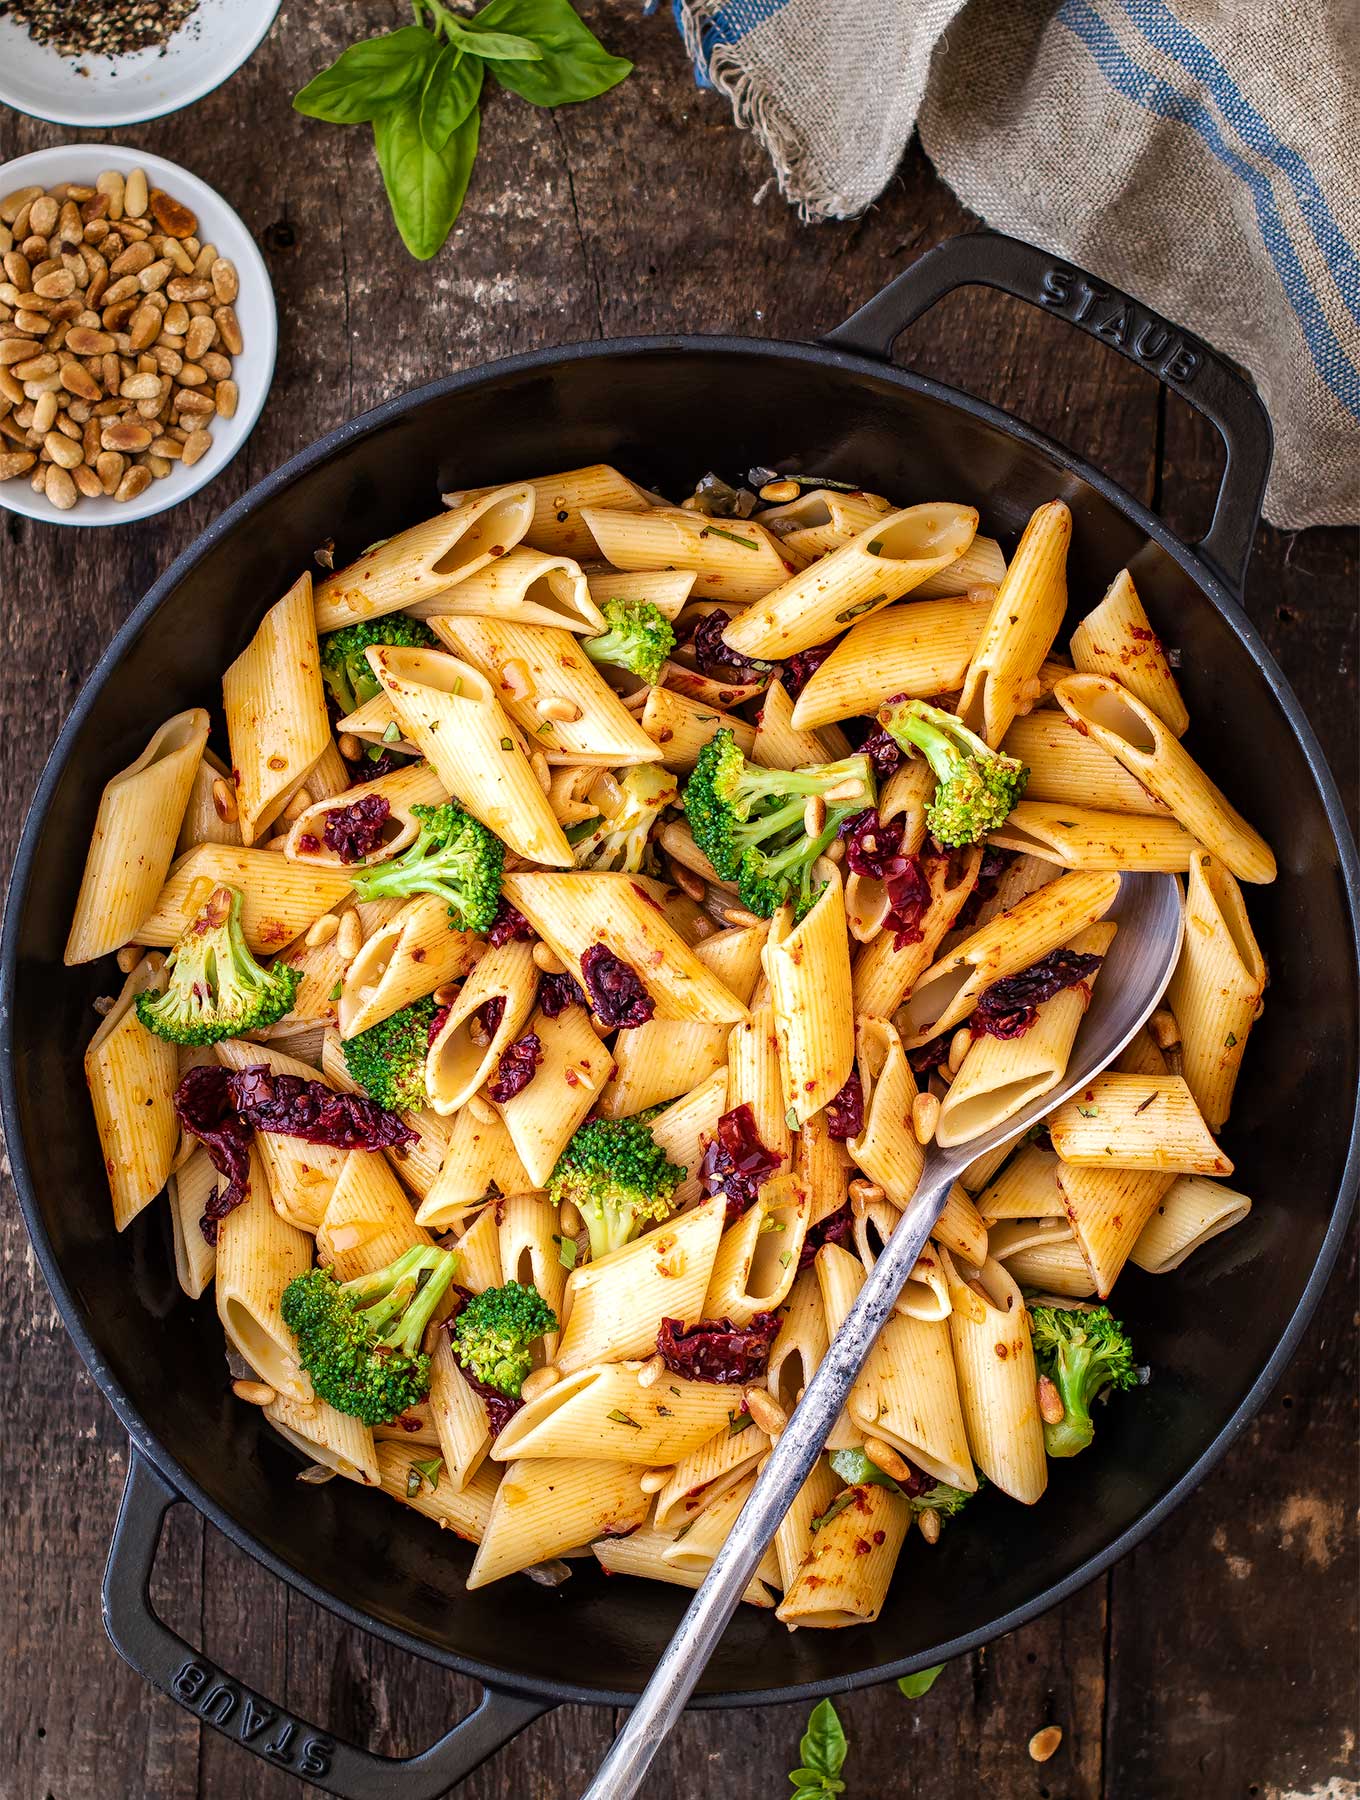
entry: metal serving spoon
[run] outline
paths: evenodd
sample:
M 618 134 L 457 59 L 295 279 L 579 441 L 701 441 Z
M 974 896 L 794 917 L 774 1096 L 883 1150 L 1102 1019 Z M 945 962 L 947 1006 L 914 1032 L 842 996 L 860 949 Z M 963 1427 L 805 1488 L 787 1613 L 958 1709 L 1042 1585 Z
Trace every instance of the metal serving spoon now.
M 583 1800 L 632 1800 L 663 1740 L 681 1713 L 790 1504 L 817 1459 L 877 1335 L 940 1216 L 953 1183 L 975 1157 L 1018 1136 L 1116 1058 L 1154 1010 L 1174 970 L 1184 930 L 1180 882 L 1169 874 L 1125 873 L 1108 917 L 1118 925 L 1061 1085 L 994 1129 L 949 1150 L 929 1148 L 918 1187 L 766 1462 L 740 1514 Z

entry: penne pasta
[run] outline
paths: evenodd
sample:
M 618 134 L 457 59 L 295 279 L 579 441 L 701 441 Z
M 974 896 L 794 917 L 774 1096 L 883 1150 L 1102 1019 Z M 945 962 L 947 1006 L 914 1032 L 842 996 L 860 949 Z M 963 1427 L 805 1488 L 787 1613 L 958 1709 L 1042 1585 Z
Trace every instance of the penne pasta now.
M 318 1397 L 305 1404 L 279 1394 L 264 1409 L 265 1417 L 282 1437 L 313 1463 L 334 1471 L 337 1475 L 364 1485 L 380 1486 L 377 1454 L 371 1430 L 357 1419 L 340 1412 Z
M 455 1229 L 494 1191 L 504 1194 L 532 1191 L 534 1184 L 520 1161 L 502 1118 L 489 1107 L 490 1117 L 482 1120 L 466 1105 L 452 1116 L 446 1149 L 437 1174 L 420 1203 L 416 1216 L 418 1223 L 435 1233 Z
M 1008 1220 L 991 1227 L 988 1236 L 988 1256 L 1002 1265 L 1017 1283 L 1044 1293 L 1080 1299 L 1096 1293 L 1096 1280 L 1067 1218 L 1041 1218 L 1026 1220 Z
M 1055 1150 L 1064 1163 L 1100 1168 L 1142 1169 L 1170 1173 L 1230 1175 L 1234 1166 L 1215 1143 L 1184 1078 L 1173 1075 L 1128 1075 L 1107 1071 L 1093 1079 L 1053 1111 L 1048 1122 Z
M 381 1268 L 409 1250 L 430 1244 L 430 1235 L 415 1223 L 412 1207 L 385 1158 L 365 1151 L 348 1152 L 316 1233 L 316 1258 L 343 1283 Z
M 436 807 L 448 799 L 445 785 L 431 764 L 421 761 L 348 789 L 344 797 L 345 809 L 378 799 L 389 809 L 381 824 L 382 839 L 364 858 L 364 866 L 376 864 L 401 854 L 415 842 L 421 826 L 412 809 L 417 805 Z M 284 845 L 285 856 L 298 863 L 341 871 L 349 866 L 328 840 L 327 824 L 331 813 L 341 810 L 331 795 L 307 807 L 291 824 Z
M 947 1284 L 940 1261 L 928 1244 L 919 1257 L 894 1303 L 894 1312 L 926 1322 L 936 1322 L 947 1318 L 950 1307 Z M 867 1275 L 899 1221 L 900 1213 L 885 1199 L 871 1202 L 853 1216 L 852 1237 L 856 1251 Z
M 1137 778 L 1061 711 L 1036 711 L 1014 719 L 1001 745 L 1003 751 L 1025 765 L 1029 771 L 1023 799 L 1028 803 L 1047 801 L 1096 811 L 1167 816 L 1165 804 L 1147 790 Z
M 1178 1176 L 1162 1194 L 1129 1252 L 1131 1260 L 1149 1274 L 1165 1274 L 1179 1268 L 1194 1252 L 1215 1237 L 1245 1221 L 1253 1206 L 1249 1197 L 1219 1182 L 1196 1176 Z
M 971 1493 L 978 1485 L 969 1451 L 947 1319 L 927 1322 L 895 1311 L 881 1328 L 847 1406 L 851 1420 L 864 1434 L 887 1442 L 932 1479 Z
M 431 1350 L 431 1387 L 427 1405 L 449 1485 L 456 1491 L 466 1490 L 486 1461 L 492 1439 L 485 1401 L 467 1382 L 455 1356 L 447 1332 L 437 1330 Z
M 677 1187 L 672 1197 L 672 1206 L 676 1212 L 689 1208 L 700 1198 L 701 1190 L 698 1175 L 705 1147 L 716 1134 L 718 1120 L 727 1108 L 728 1072 L 724 1069 L 717 1071 L 693 1090 L 656 1114 L 649 1122 L 650 1133 L 671 1162 L 687 1170 L 686 1177 Z
M 283 1220 L 315 1235 L 351 1153 L 341 1149 L 309 1143 L 303 1138 L 259 1130 L 253 1136 L 266 1172 L 269 1198 Z M 232 1071 L 264 1065 L 273 1075 L 289 1075 L 315 1081 L 317 1071 L 271 1046 L 226 1039 L 215 1047 L 217 1060 Z
M 1177 821 L 1168 816 L 1100 811 L 1066 802 L 1021 799 L 1002 825 L 988 836 L 994 847 L 1037 857 L 1070 869 L 1178 872 L 1188 868 L 1196 842 Z
M 285 1221 L 270 1203 L 263 1163 L 257 1150 L 252 1148 L 246 1198 L 218 1223 L 215 1290 L 218 1315 L 229 1344 L 243 1357 L 252 1370 L 283 1398 L 307 1405 L 315 1399 L 310 1379 L 297 1360 L 296 1344 L 280 1313 L 280 1298 L 289 1281 L 312 1267 L 311 1241 L 306 1233 Z
M 504 1276 L 500 1259 L 500 1220 L 501 1202 L 497 1200 L 484 1208 L 458 1239 L 455 1245 L 459 1258 L 458 1275 L 460 1284 L 475 1294 L 503 1284 Z
M 740 1395 L 722 1383 L 692 1381 L 670 1374 L 646 1388 L 639 1384 L 636 1371 L 612 1362 L 575 1370 L 523 1405 L 512 1417 L 492 1444 L 491 1455 L 498 1462 L 588 1456 L 595 1461 L 667 1468 L 711 1438 L 740 1408 Z
M 1178 739 L 1189 726 L 1189 716 L 1162 644 L 1154 632 L 1127 568 L 1118 573 L 1098 607 L 1084 617 L 1073 634 L 1070 649 L 1077 672 L 1110 677 L 1143 701 Z
M 832 725 L 822 732 L 796 728 L 793 723 L 794 707 L 781 680 L 773 680 L 765 691 L 757 720 L 756 734 L 750 755 L 752 761 L 764 767 L 794 770 L 812 764 L 834 761 L 851 754 L 850 742 Z
M 825 1456 L 820 1456 L 778 1526 L 774 1543 L 779 1569 L 781 1591 L 787 1593 L 792 1586 L 796 1573 L 807 1557 L 814 1542 L 813 1524 L 829 1511 L 836 1497 L 840 1485 Z
M 701 1316 L 732 1321 L 737 1326 L 747 1325 L 757 1314 L 771 1312 L 783 1303 L 796 1277 L 808 1223 L 808 1198 L 795 1177 L 781 1175 L 765 1182 L 754 1204 L 722 1234 L 711 1269 Z
M 1041 1497 L 1047 1482 L 1047 1462 L 1037 1400 L 1037 1373 L 1025 1306 L 1015 1281 L 1002 1265 L 990 1259 L 980 1265 L 946 1262 L 952 1308 L 948 1321 L 967 1436 L 974 1461 L 988 1479 L 1013 1498 L 1031 1505 Z
M 367 937 L 343 974 L 337 1016 L 341 1039 L 351 1039 L 440 987 L 467 975 L 479 943 L 472 933 L 454 928 L 447 901 L 440 895 L 418 894 Z
M 498 1105 L 516 1156 L 534 1189 L 544 1188 L 571 1135 L 584 1120 L 613 1072 L 613 1058 L 591 1025 L 589 1014 L 581 1006 L 571 1006 L 554 1018 L 537 1009 L 529 1020 L 528 1031 L 539 1039 L 541 1058 L 530 1083 L 519 1092 Z
M 605 620 L 592 599 L 578 561 L 519 546 L 459 582 L 456 586 L 412 604 L 410 611 L 433 622 L 437 619 L 474 618 L 501 626 L 548 627 L 571 633 L 600 634 L 605 628 Z
M 212 1281 L 215 1273 L 216 1247 L 205 1239 L 199 1224 L 208 1201 L 216 1189 L 219 1178 L 202 1144 L 196 1146 L 182 1163 L 168 1175 L 166 1185 L 170 1205 L 176 1274 L 180 1287 L 191 1300 L 199 1299 Z
M 533 513 L 522 539 L 528 546 L 551 553 L 591 559 L 602 552 L 581 516 L 583 507 L 592 506 L 613 509 L 643 509 L 655 503 L 655 497 L 608 464 L 596 464 L 531 479 L 527 484 L 533 501 Z M 445 505 L 456 509 L 498 490 L 485 488 L 446 493 L 442 497 Z
M 978 883 L 982 859 L 982 847 L 974 845 L 962 851 L 926 859 L 925 870 L 930 897 L 919 923 L 899 929 L 885 913 L 880 932 L 856 953 L 852 973 L 855 1016 L 892 1017 L 926 971 Z
M 376 1446 L 379 1476 L 384 1493 L 473 1544 L 480 1544 L 487 1532 L 498 1493 L 496 1471 L 484 1468 L 461 1489 L 454 1481 L 441 1477 L 435 1484 L 415 1464 L 426 1460 L 398 1441 L 386 1441 Z
M 666 1483 L 657 1493 L 654 1514 L 655 1528 L 670 1537 L 748 1476 L 770 1448 L 770 1438 L 754 1424 L 749 1413 L 737 1413 L 734 1423 L 743 1426 L 739 1431 L 729 1424 L 677 1464 Z
M 824 488 L 809 488 L 800 493 L 796 499 L 761 511 L 756 515 L 758 521 L 780 541 L 788 544 L 810 560 L 823 556 L 858 536 L 869 526 L 894 510 L 884 497 L 863 492 L 845 492 Z
M 910 1519 L 908 1504 L 898 1491 L 873 1483 L 845 1489 L 816 1524 L 810 1547 L 775 1614 L 786 1625 L 833 1628 L 871 1621 L 879 1616 Z
M 670 621 L 677 619 L 690 598 L 696 576 L 693 570 L 628 571 L 592 570 L 586 575 L 591 598 L 601 611 L 613 600 L 639 600 L 654 605 Z
M 621 571 L 682 569 L 695 571 L 694 598 L 741 602 L 755 601 L 776 588 L 801 566 L 801 559 L 753 520 L 712 521 L 701 513 L 666 507 L 643 512 L 585 507 L 581 513 L 605 560 Z
M 134 1008 L 138 993 L 165 991 L 164 958 L 145 955 L 129 974 L 113 1006 L 97 1028 L 84 1054 L 84 1069 L 112 1201 L 115 1229 L 120 1232 L 160 1193 L 169 1175 L 179 1135 L 173 1099 L 180 1073 L 175 1047 L 145 1030 Z
M 236 817 L 225 818 L 214 790 L 217 783 L 221 783 L 222 808 L 231 811 L 235 796 L 226 783 L 227 769 L 211 751 L 205 750 L 194 772 L 174 852 L 177 857 L 199 844 L 207 842 L 237 845 L 241 843 L 240 827 Z
M 1181 1071 L 1210 1130 L 1219 1131 L 1227 1120 L 1249 1033 L 1262 1011 L 1267 968 L 1251 927 L 1239 883 L 1213 855 L 1196 846 L 1189 867 L 1183 948 L 1165 996 L 1181 1034 Z
M 288 593 L 265 614 L 249 645 L 225 671 L 222 686 L 241 841 L 247 847 L 263 836 L 332 740 L 320 665 L 310 572 L 304 572 Z
M 855 1054 L 850 965 L 843 887 L 839 868 L 832 864 L 819 896 L 805 917 L 795 926 L 792 907 L 781 907 L 772 920 L 763 960 L 771 991 L 774 1029 L 783 1073 L 784 1116 L 795 1129 L 839 1094 L 853 1068 Z
M 183 935 L 214 888 L 225 885 L 240 888 L 243 898 L 241 925 L 249 949 L 261 954 L 281 950 L 351 892 L 348 877 L 333 869 L 304 867 L 273 851 L 203 843 L 175 862 L 134 935 L 138 943 L 170 947 Z
M 1007 567 L 1005 556 L 997 539 L 979 533 L 955 562 L 922 583 L 916 591 L 917 598 L 924 599 L 966 594 L 989 587 L 998 589 L 1005 576 Z
M 1140 1234 L 1174 1178 L 1158 1170 L 1111 1167 L 1077 1167 L 1060 1162 L 1057 1172 L 1059 1189 L 1075 1240 L 1085 1260 L 1096 1292 L 1102 1299 L 1108 1295 Z
M 755 1471 L 751 1470 L 707 1505 L 662 1551 L 663 1560 L 673 1568 L 699 1576 L 706 1573 L 721 1550 L 750 1494 L 756 1478 Z M 777 1556 L 772 1545 L 767 1548 L 747 1593 L 758 1586 L 766 1596 L 761 1604 L 774 1605 L 771 1589 L 778 1585 L 779 1573 Z
M 1036 682 L 1066 611 L 1066 559 L 1072 531 L 1071 511 L 1058 499 L 1037 509 L 1030 519 L 997 593 L 968 669 L 957 711 L 962 722 L 994 747 L 1000 744 L 1017 713 L 1036 695 L 1027 692 L 1027 683 Z
M 486 951 L 472 970 L 430 1044 L 426 1062 L 425 1082 L 433 1111 L 446 1117 L 465 1105 L 494 1072 L 504 1051 L 517 1040 L 533 1009 L 540 977 L 528 944 L 514 939 Z M 490 1005 L 494 1023 L 485 1014 Z
M 855 624 L 809 679 L 794 708 L 794 724 L 803 730 L 875 711 L 889 695 L 927 698 L 958 691 L 991 610 L 990 601 L 952 598 L 930 601 L 915 599 L 876 613 Z
M 504 1198 L 494 1210 L 499 1234 L 500 1261 L 503 1279 L 535 1288 L 561 1322 L 567 1273 L 561 1261 L 557 1208 L 536 1194 L 522 1194 Z M 554 1363 L 558 1344 L 558 1332 L 549 1332 L 541 1340 L 541 1363 Z
M 663 1531 L 645 1526 L 624 1537 L 612 1536 L 596 1540 L 591 1547 L 598 1564 L 610 1575 L 626 1574 L 692 1589 L 700 1587 L 710 1562 L 667 1560 L 664 1552 L 674 1547 L 675 1540 Z M 768 1609 L 775 1604 L 769 1588 L 760 1578 L 753 1578 L 742 1596 L 745 1603 Z
M 692 770 L 704 745 L 721 730 L 730 730 L 738 747 L 749 757 L 754 751 L 756 731 L 746 720 L 711 705 L 691 699 L 668 688 L 655 686 L 649 689 L 640 717 L 642 728 L 655 745 L 663 766 L 678 773 Z
M 906 856 L 918 855 L 926 835 L 925 807 L 933 794 L 936 780 L 925 760 L 912 757 L 893 772 L 879 794 L 876 809 L 880 820 L 887 822 L 900 818 L 903 822 L 899 854 Z M 849 935 L 860 942 L 870 942 L 878 935 L 891 908 L 885 880 L 851 870 L 845 878 L 845 902 Z

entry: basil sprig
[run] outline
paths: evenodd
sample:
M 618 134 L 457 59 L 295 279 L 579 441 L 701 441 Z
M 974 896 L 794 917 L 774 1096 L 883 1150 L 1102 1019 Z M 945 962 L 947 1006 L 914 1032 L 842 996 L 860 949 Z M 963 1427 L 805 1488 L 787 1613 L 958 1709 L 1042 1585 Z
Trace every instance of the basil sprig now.
M 408 251 L 426 261 L 442 247 L 461 209 L 478 148 L 480 96 L 486 71 L 504 88 L 537 105 L 548 107 L 595 98 L 628 75 L 632 63 L 609 54 L 566 0 L 490 0 L 474 16 L 455 13 L 441 0 L 410 0 L 416 23 L 353 45 L 302 89 L 292 104 L 305 115 L 340 125 L 370 124 L 393 217 Z
M 801 1766 L 790 1773 L 789 1779 L 800 1800 L 830 1800 L 846 1791 L 846 1783 L 840 1779 L 847 1752 L 847 1741 L 837 1713 L 829 1699 L 822 1699 L 813 1710 L 800 1745 Z

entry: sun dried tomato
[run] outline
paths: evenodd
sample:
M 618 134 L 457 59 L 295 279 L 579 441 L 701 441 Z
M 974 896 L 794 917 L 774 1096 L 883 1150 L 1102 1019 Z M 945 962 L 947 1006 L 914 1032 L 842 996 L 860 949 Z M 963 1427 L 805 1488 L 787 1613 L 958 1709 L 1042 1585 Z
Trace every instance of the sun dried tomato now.
M 858 1072 L 852 1071 L 843 1087 L 826 1106 L 825 1115 L 828 1133 L 833 1139 L 844 1140 L 859 1135 L 863 1128 L 864 1100 L 862 1084 Z
M 1058 949 L 1028 968 L 994 983 L 982 992 L 971 1016 L 970 1025 L 974 1036 L 987 1035 L 1001 1039 L 1014 1039 L 1023 1035 L 1036 1023 L 1038 1006 L 1065 989 L 1086 981 L 1098 970 L 1103 959 L 1097 955 Z
M 510 1045 L 500 1057 L 496 1074 L 487 1084 L 488 1097 L 498 1104 L 503 1104 L 525 1089 L 534 1078 L 544 1053 L 540 1038 L 531 1032 Z
M 526 918 L 502 895 L 499 900 L 496 914 L 486 934 L 489 944 L 498 947 L 510 941 L 531 941 L 535 935 L 534 929 Z
M 365 1096 L 337 1093 L 320 1082 L 286 1074 L 274 1074 L 266 1065 L 257 1065 L 226 1074 L 230 1100 L 241 1121 L 255 1129 L 291 1136 L 310 1142 L 348 1150 L 375 1150 L 412 1144 L 418 1136 L 400 1117 Z
M 203 1142 L 214 1168 L 225 1180 L 225 1186 L 219 1184 L 210 1195 L 199 1223 L 206 1242 L 216 1244 L 221 1220 L 248 1197 L 251 1129 L 236 1115 L 228 1084 L 229 1071 L 221 1066 L 208 1065 L 188 1070 L 173 1095 L 176 1114 L 183 1129 Z
M 781 1166 L 783 1157 L 768 1148 L 760 1139 L 753 1111 L 747 1102 L 720 1115 L 717 1122 L 716 1135 L 706 1148 L 699 1167 L 698 1179 L 708 1195 L 721 1193 L 725 1196 L 727 1222 L 731 1223 L 741 1216 L 756 1199 L 759 1189 Z
M 598 942 L 587 949 L 581 958 L 581 970 L 593 1010 L 605 1029 L 638 1027 L 653 1018 L 656 1005 L 634 969 Z
M 745 1327 L 737 1327 L 730 1319 L 702 1320 L 688 1327 L 676 1319 L 662 1318 L 655 1345 L 668 1371 L 685 1379 L 727 1384 L 743 1384 L 758 1378 L 766 1370 L 772 1345 L 779 1328 L 779 1318 L 772 1312 L 757 1313 Z
M 798 1265 L 800 1271 L 812 1263 L 819 1249 L 826 1243 L 845 1244 L 852 1237 L 853 1219 L 848 1202 L 807 1230 Z
M 558 973 L 543 975 L 540 980 L 537 995 L 537 1003 L 546 1017 L 555 1019 L 573 1005 L 588 1006 L 586 997 L 579 984 L 569 971 L 564 970 Z
M 770 663 L 749 658 L 728 646 L 721 635 L 730 620 L 730 614 L 720 608 L 702 616 L 696 625 L 690 640 L 697 668 L 706 677 L 726 685 L 761 684 L 770 672 Z
M 343 865 L 352 865 L 363 861 L 382 844 L 384 826 L 390 815 L 390 803 L 380 794 L 369 794 L 350 805 L 332 809 L 325 814 L 324 842 L 339 858 Z
M 835 648 L 835 640 L 794 654 L 784 661 L 782 676 L 782 684 L 791 699 L 796 700 L 813 675 Z

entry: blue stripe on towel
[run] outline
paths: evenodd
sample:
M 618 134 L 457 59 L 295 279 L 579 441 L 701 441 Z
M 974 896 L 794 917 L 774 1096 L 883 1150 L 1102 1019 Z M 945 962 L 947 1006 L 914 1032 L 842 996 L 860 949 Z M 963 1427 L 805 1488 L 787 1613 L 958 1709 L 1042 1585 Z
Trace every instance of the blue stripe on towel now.
M 700 43 L 703 62 L 695 65 L 696 78 L 700 86 L 710 87 L 706 65 L 714 50 L 720 46 L 733 44 L 781 12 L 790 0 L 725 0 L 710 15 L 703 17 L 700 26 Z M 673 0 L 677 26 L 683 31 L 681 0 Z
M 1080 39 L 1113 89 L 1157 116 L 1176 120 L 1196 132 L 1223 167 L 1243 182 L 1252 196 L 1261 236 L 1297 319 L 1315 368 L 1335 397 L 1354 416 L 1360 420 L 1360 375 L 1340 345 L 1309 282 L 1280 217 L 1268 178 L 1241 158 L 1226 143 L 1213 116 L 1199 99 L 1183 94 L 1139 64 L 1125 52 L 1106 21 L 1084 0 L 1064 0 L 1058 19 Z
M 1266 119 L 1246 99 L 1219 58 L 1160 0 L 1119 0 L 1124 10 L 1150 44 L 1173 58 L 1199 80 L 1243 142 L 1282 171 L 1295 192 L 1301 214 L 1324 257 L 1338 291 L 1352 317 L 1360 324 L 1360 258 L 1335 220 L 1317 178 L 1301 153 L 1281 140 Z

